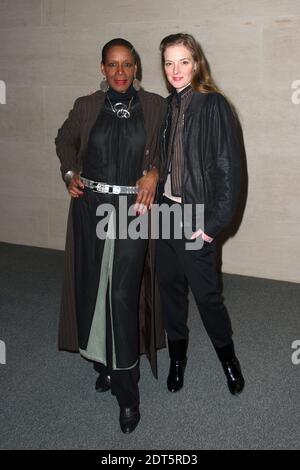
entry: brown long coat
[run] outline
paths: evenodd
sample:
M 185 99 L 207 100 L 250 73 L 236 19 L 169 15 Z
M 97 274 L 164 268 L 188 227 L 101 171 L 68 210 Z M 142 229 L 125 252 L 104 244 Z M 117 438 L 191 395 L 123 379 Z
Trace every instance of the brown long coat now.
M 104 92 L 99 91 L 91 95 L 79 98 L 75 101 L 74 106 L 65 122 L 59 130 L 55 141 L 57 154 L 61 162 L 61 169 L 62 177 L 69 169 L 79 173 L 82 168 L 82 162 L 86 155 L 89 134 L 104 103 L 105 97 Z M 140 298 L 140 350 L 141 354 L 145 353 L 149 360 L 154 376 L 157 377 L 157 367 L 156 350 L 165 346 L 165 338 L 159 306 L 158 291 L 156 284 L 154 267 L 155 247 L 154 241 L 150 240 L 144 268 Z M 73 201 L 71 200 L 68 219 L 65 255 L 64 278 L 61 305 L 58 346 L 60 350 L 65 350 L 78 353 L 78 342 L 75 303 L 74 264 L 74 240 L 72 214 L 72 207 Z M 166 108 L 165 100 L 158 95 L 140 90 L 138 96 L 142 106 L 147 136 L 143 164 L 143 170 L 148 170 L 154 165 L 159 167 L 159 132 Z

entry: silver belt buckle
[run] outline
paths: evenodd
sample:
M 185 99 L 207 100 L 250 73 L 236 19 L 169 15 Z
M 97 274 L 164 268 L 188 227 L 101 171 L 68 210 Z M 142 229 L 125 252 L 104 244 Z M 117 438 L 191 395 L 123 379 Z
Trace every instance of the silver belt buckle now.
M 96 187 L 96 189 L 98 192 L 107 193 L 109 192 L 109 186 L 106 184 L 102 183 L 98 183 Z
M 121 190 L 121 187 L 119 186 L 113 185 L 113 194 L 120 194 Z

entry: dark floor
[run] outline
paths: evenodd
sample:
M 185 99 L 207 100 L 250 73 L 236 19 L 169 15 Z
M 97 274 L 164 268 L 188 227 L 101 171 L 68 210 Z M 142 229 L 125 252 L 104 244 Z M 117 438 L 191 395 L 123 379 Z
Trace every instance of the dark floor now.
M 292 363 L 292 342 L 300 339 L 300 284 L 282 282 L 232 275 L 224 275 L 224 297 L 232 319 L 236 349 L 241 362 L 246 380 L 245 391 L 238 397 L 230 396 L 222 370 L 200 321 L 192 298 L 190 308 L 190 342 L 184 390 L 173 395 L 167 391 L 165 381 L 168 369 L 168 355 L 166 350 L 159 351 L 159 381 L 153 379 L 146 358 L 141 358 L 141 421 L 135 433 L 123 436 L 119 428 L 117 403 L 111 393 L 99 394 L 94 392 L 95 373 L 90 364 L 77 355 L 58 351 L 56 345 L 63 258 L 63 252 L 0 243 L 0 340 L 6 344 L 6 364 L 0 364 L 0 388 L 1 392 L 0 411 L 0 449 L 251 449 L 299 449 L 300 435 L 299 417 L 300 403 L 300 366 Z

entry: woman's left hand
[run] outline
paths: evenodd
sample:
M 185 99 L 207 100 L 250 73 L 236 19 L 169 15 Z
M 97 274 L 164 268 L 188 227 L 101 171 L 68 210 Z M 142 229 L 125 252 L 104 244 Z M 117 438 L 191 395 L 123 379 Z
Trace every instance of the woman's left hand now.
M 155 197 L 157 184 L 159 179 L 159 174 L 157 168 L 152 168 L 149 172 L 137 181 L 136 184 L 138 191 L 137 197 L 134 209 L 137 212 L 141 215 L 145 213 L 149 208 L 150 210 L 152 205 Z

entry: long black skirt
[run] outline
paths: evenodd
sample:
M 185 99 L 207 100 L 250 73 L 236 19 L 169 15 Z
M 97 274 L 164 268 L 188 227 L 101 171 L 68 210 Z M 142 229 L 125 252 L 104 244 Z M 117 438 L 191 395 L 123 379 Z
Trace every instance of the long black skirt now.
M 142 276 L 148 243 L 148 239 L 120 239 L 118 235 L 119 203 L 117 195 L 95 193 L 85 187 L 84 196 L 74 200 L 73 209 L 73 217 L 75 252 L 75 294 L 79 347 L 81 355 L 87 359 L 107 365 L 106 348 L 106 337 L 108 329 L 106 324 L 107 298 L 110 304 L 112 344 L 112 369 L 130 369 L 137 364 L 139 356 L 139 299 Z M 96 215 L 97 208 L 104 204 L 110 204 L 114 209 L 114 215 Z M 97 234 L 96 229 L 105 220 L 109 221 L 106 232 L 105 239 L 100 239 Z M 126 202 L 128 207 L 134 203 L 136 195 L 129 195 Z M 133 220 L 134 216 L 128 216 L 128 223 Z

